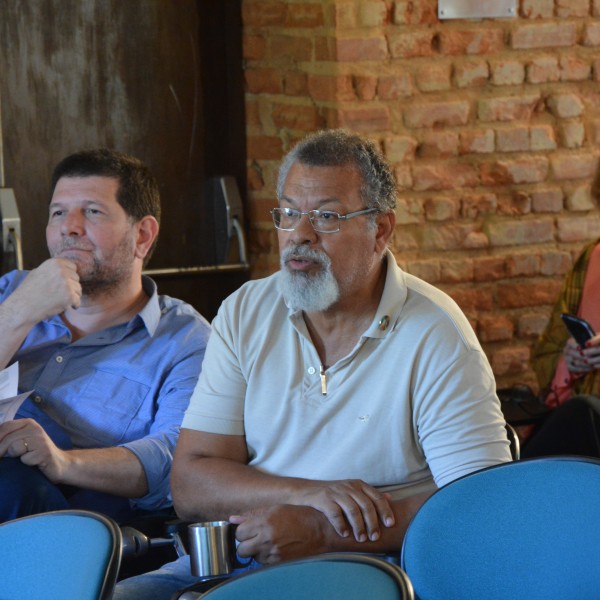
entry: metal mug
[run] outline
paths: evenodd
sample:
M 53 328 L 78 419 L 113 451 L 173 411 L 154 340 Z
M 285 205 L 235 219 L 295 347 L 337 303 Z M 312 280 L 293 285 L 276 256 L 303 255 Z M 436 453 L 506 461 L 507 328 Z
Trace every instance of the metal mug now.
M 227 521 L 196 522 L 187 526 L 189 536 L 191 572 L 193 576 L 202 577 L 209 577 L 230 574 L 236 566 L 236 547 L 234 533 L 234 527 Z

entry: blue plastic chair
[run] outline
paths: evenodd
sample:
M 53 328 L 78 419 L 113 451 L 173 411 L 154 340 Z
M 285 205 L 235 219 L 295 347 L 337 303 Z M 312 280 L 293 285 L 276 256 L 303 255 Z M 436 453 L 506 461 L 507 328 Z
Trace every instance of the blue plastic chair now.
M 121 532 L 115 522 L 104 516 L 89 511 L 66 510 L 39 514 L 10 521 L 0 525 L 0 599 L 8 600 L 108 600 L 112 595 L 121 559 Z
M 421 600 L 491 600 L 512 598 L 597 600 L 600 596 L 600 461 L 581 457 L 549 457 L 502 464 L 463 477 L 440 489 L 426 501 L 414 517 L 406 533 L 400 562 L 413 584 L 416 597 Z
M 331 553 L 259 568 L 229 579 L 203 593 L 189 588 L 176 596 L 182 600 L 197 598 L 209 600 L 248 600 L 252 599 L 269 600 L 358 600 L 413 600 L 414 596 L 411 584 L 405 573 L 397 566 L 375 556 L 350 553 Z M 193 587 L 198 590 L 207 589 L 199 584 Z

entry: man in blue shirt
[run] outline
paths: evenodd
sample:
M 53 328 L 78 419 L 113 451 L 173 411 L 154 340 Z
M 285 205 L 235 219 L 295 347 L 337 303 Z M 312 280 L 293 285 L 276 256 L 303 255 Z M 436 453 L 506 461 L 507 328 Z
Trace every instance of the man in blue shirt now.
M 164 509 L 172 505 L 169 484 L 172 455 L 185 409 L 200 371 L 210 325 L 189 304 L 157 293 L 156 284 L 141 273 L 154 248 L 159 231 L 160 203 L 157 183 L 141 161 L 110 149 L 77 152 L 60 162 L 53 173 L 46 238 L 51 257 L 31 272 L 14 271 L 0 278 L 0 369 L 19 361 L 19 392 L 33 391 L 13 420 L 0 423 L 0 521 L 49 510 L 73 507 L 100 510 L 122 522 L 141 511 Z

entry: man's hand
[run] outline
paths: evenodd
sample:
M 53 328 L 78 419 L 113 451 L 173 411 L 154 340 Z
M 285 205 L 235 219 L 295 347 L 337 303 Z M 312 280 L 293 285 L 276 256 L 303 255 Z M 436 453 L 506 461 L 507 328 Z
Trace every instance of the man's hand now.
M 324 542 L 324 528 L 327 524 L 324 516 L 319 512 L 306 506 L 276 505 L 268 508 L 254 510 L 245 515 L 238 515 L 230 517 L 230 522 L 237 525 L 236 538 L 240 543 L 237 549 L 238 554 L 242 557 L 253 557 L 261 563 L 269 564 L 321 553 L 327 551 Z
M 76 308 L 80 306 L 82 290 L 77 271 L 76 264 L 72 261 L 60 258 L 50 258 L 29 273 L 23 282 L 11 295 L 5 302 L 10 304 L 13 315 L 22 315 L 22 321 L 36 323 L 42 320 L 64 312 L 67 308 Z
M 38 467 L 51 482 L 60 483 L 68 467 L 68 453 L 56 447 L 44 430 L 34 419 L 18 419 L 0 424 L 0 457 L 5 456 L 19 458 L 26 465 Z
M 372 541 L 377 541 L 381 534 L 381 524 L 387 527 L 393 526 L 395 522 L 389 495 L 382 492 L 360 480 L 343 480 L 339 481 L 327 482 L 312 481 L 306 485 L 306 489 L 289 503 L 293 504 L 309 506 L 323 513 L 339 535 L 346 538 L 351 532 L 357 542 Z

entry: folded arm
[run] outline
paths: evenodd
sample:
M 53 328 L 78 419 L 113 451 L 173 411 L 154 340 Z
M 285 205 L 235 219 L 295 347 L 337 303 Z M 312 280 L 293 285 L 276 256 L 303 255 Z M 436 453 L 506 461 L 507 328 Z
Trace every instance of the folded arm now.
M 359 480 L 321 481 L 270 475 L 247 465 L 248 457 L 244 436 L 221 435 L 182 429 L 176 450 L 173 466 L 172 485 L 174 504 L 180 517 L 187 520 L 204 520 L 227 519 L 232 515 L 239 515 L 255 510 L 282 504 L 309 507 L 324 517 L 339 537 L 351 537 L 358 541 L 379 540 L 382 529 L 395 526 L 395 517 L 388 495 Z

